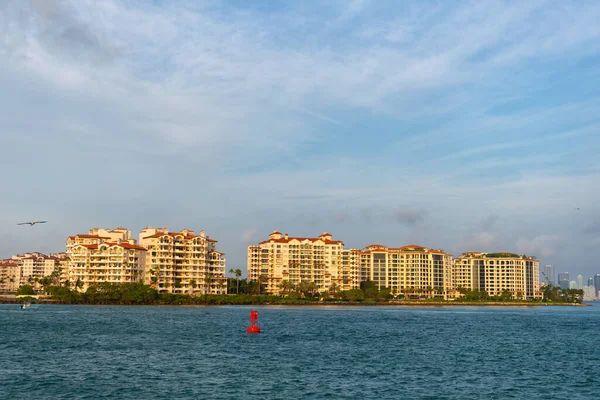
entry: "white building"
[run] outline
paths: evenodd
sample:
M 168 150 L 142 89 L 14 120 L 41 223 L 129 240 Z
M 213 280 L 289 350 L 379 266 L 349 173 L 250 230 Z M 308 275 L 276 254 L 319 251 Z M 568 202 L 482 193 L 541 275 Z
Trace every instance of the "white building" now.
M 593 301 L 597 300 L 597 296 L 596 295 L 594 286 L 585 286 L 583 289 L 584 293 L 583 298 L 584 301 Z

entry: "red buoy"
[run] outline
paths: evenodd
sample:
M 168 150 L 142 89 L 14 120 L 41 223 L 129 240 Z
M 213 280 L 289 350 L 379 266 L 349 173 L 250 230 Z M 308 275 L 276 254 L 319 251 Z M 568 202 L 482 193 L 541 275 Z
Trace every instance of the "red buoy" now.
M 260 328 L 257 324 L 258 317 L 258 313 L 255 309 L 250 312 L 250 327 L 248 327 L 246 331 L 249 333 L 260 333 Z

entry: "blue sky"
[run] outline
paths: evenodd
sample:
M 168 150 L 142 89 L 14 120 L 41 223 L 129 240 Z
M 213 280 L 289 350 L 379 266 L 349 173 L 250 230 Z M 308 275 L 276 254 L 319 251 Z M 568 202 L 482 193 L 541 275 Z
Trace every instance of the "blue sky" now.
M 543 264 L 556 264 L 556 270 L 587 277 L 600 272 L 600 160 L 600 3 L 593 1 L 494 1 L 490 2 L 390 1 L 275 2 L 211 1 L 11 0 L 0 3 L 0 139 L 3 195 L 0 200 L 0 258 L 22 251 L 62 251 L 66 236 L 96 227 L 126 226 L 136 233 L 145 226 L 204 229 L 219 242 L 231 268 L 245 268 L 246 246 L 261 240 L 274 230 L 310 237 L 328 231 L 351 248 L 377 243 L 393 246 L 415 243 L 442 249 L 457 255 L 464 251 L 510 251 L 536 255 Z M 27 228 L 15 225 L 16 221 L 48 218 L 49 224 Z

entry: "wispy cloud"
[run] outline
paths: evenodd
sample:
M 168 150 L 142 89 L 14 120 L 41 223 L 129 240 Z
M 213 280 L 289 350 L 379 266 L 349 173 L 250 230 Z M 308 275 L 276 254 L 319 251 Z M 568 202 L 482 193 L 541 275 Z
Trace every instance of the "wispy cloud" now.
M 3 155 L 0 166 L 12 172 L 4 182 L 15 194 L 0 200 L 0 206 L 25 216 L 35 209 L 63 217 L 61 236 L 106 219 L 125 219 L 143 227 L 150 212 L 160 222 L 190 218 L 206 229 L 224 235 L 220 242 L 232 262 L 244 265 L 245 249 L 238 242 L 256 240 L 258 234 L 285 225 L 288 231 L 332 230 L 330 225 L 339 225 L 355 247 L 371 241 L 425 241 L 435 246 L 456 247 L 457 251 L 500 248 L 526 250 L 558 262 L 578 256 L 576 239 L 552 239 L 557 227 L 571 216 L 575 203 L 582 208 L 580 226 L 568 229 L 575 238 L 593 217 L 598 199 L 599 98 L 594 61 L 600 51 L 599 3 L 556 4 L 545 1 L 474 3 L 412 2 L 399 9 L 396 2 L 370 1 L 271 4 L 183 1 L 176 2 L 116 1 L 11 0 L 0 3 L 0 124 Z M 55 203 L 32 196 L 32 182 Z M 119 203 L 131 210 L 140 198 L 140 215 L 119 211 Z M 557 252 L 555 243 L 573 244 Z M 4 246 L 5 251 L 15 248 L 14 240 Z M 63 247 L 64 237 L 53 243 Z

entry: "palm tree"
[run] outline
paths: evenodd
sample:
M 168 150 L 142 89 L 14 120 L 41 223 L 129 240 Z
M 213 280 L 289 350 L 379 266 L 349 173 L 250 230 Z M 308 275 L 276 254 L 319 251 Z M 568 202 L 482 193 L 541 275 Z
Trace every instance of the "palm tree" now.
M 223 292 L 222 291 L 225 286 L 225 282 L 224 284 L 223 280 L 219 280 L 218 285 L 217 283 L 219 290 L 219 292 Z
M 293 290 L 295 285 L 291 282 L 287 280 L 283 280 L 280 285 L 280 288 L 283 290 L 284 294 L 284 295 L 289 293 L 292 289 Z
M 339 288 L 338 284 L 335 282 L 334 282 L 330 285 L 329 290 L 330 295 L 331 295 L 335 297 Z
M 265 275 L 260 275 L 258 278 L 258 293 L 260 296 L 261 292 L 262 285 L 267 278 Z
M 213 281 L 213 275 L 210 273 L 206 273 L 205 278 L 205 295 L 206 295 L 210 292 L 210 288 Z
M 236 294 L 239 294 L 239 278 L 241 277 L 242 273 L 242 271 L 240 269 L 236 269 L 235 272 L 236 279 L 236 283 L 237 287 L 236 288 Z
M 236 279 L 236 294 L 239 294 L 239 278 L 241 277 L 242 273 L 243 272 L 239 269 L 235 269 L 237 270 L 230 269 L 229 272 L 230 273 L 235 275 Z

